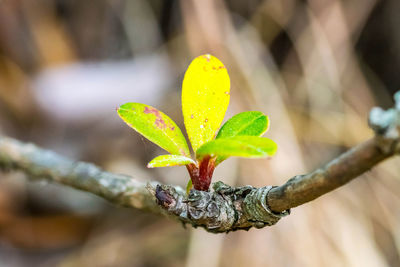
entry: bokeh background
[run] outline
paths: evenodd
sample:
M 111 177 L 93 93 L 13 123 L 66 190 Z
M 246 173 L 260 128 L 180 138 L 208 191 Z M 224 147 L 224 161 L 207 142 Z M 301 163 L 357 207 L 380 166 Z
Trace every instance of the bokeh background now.
M 212 53 L 223 61 L 232 77 L 231 101 L 226 118 L 245 110 L 261 110 L 270 116 L 271 126 L 266 136 L 278 141 L 279 151 L 274 158 L 267 160 L 228 159 L 217 170 L 213 180 L 222 180 L 233 185 L 279 185 L 294 175 L 308 172 L 373 135 L 367 126 L 368 111 L 374 106 L 391 107 L 393 93 L 400 88 L 400 0 L 247 0 L 97 0 L 90 1 L 68 0 L 0 0 L 0 134 L 31 142 L 75 159 L 93 162 L 110 171 L 128 174 L 143 180 L 153 180 L 185 186 L 189 178 L 184 167 L 155 169 L 145 169 L 147 161 L 164 152 L 131 130 L 118 118 L 115 108 L 124 102 L 141 102 L 155 106 L 165 112 L 183 127 L 180 99 L 181 84 L 184 72 L 193 58 L 204 53 Z M 269 228 L 215 235 L 200 229 L 185 228 L 173 221 L 140 211 L 112 206 L 98 197 L 66 187 L 42 182 L 30 183 L 22 173 L 0 173 L 0 266 L 233 266 L 400 266 L 400 160 L 394 157 L 347 185 L 310 203 L 292 210 L 292 214 L 275 226 Z

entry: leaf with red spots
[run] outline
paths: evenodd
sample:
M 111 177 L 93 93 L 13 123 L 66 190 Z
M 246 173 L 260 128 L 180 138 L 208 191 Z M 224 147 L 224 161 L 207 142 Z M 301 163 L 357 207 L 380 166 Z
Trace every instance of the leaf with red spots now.
M 161 167 L 177 166 L 181 166 L 189 164 L 195 164 L 197 163 L 190 158 L 184 156 L 178 155 L 162 155 L 155 158 L 149 162 L 147 166 L 148 168 Z
M 274 155 L 277 149 L 276 143 L 270 139 L 253 136 L 234 136 L 236 137 L 225 138 L 221 138 L 210 141 L 201 146 L 197 151 L 196 155 L 200 160 L 206 156 L 217 157 L 225 157 L 234 156 L 250 158 L 261 158 L 270 156 Z
M 194 59 L 189 66 L 184 77 L 182 89 L 182 108 L 185 125 L 190 141 L 195 152 L 203 144 L 215 138 L 216 133 L 222 122 L 229 103 L 230 93 L 230 81 L 228 73 L 222 62 L 212 55 L 203 55 Z
M 127 103 L 120 106 L 117 111 L 122 120 L 135 130 L 154 143 L 158 145 L 167 151 L 172 154 L 179 155 L 190 156 L 190 154 L 186 140 L 176 123 L 165 114 L 151 106 L 139 103 Z

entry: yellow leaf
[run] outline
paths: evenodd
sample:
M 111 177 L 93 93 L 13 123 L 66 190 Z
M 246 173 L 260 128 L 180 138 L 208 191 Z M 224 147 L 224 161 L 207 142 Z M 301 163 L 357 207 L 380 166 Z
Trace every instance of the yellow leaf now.
M 184 77 L 182 89 L 182 108 L 185 126 L 194 152 L 203 144 L 211 140 L 215 137 L 216 133 L 222 122 L 229 103 L 230 95 L 230 81 L 228 73 L 222 62 L 212 55 L 207 54 L 195 58 L 189 66 Z

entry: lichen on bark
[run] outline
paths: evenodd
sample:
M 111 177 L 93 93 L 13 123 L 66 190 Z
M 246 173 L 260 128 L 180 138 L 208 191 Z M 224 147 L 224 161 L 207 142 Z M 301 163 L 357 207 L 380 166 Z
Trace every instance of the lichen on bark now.
M 201 191 L 192 189 L 187 196 L 177 191 L 176 188 L 168 185 L 157 185 L 153 192 L 158 204 L 185 224 L 188 223 L 195 227 L 201 226 L 210 232 L 226 232 L 238 230 L 246 230 L 252 227 L 261 228 L 278 223 L 279 219 L 289 214 L 291 210 L 286 210 L 279 213 L 275 213 L 270 210 L 267 203 L 267 195 L 272 186 L 257 188 L 250 186 L 232 187 L 221 182 L 217 182 L 213 184 L 213 190 L 209 191 Z

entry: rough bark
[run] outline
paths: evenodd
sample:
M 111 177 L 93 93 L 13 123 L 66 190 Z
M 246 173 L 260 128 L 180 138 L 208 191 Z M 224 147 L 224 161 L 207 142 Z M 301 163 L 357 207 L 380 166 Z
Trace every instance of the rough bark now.
M 369 124 L 375 133 L 375 137 L 351 149 L 322 167 L 308 174 L 295 176 L 282 185 L 275 187 L 268 186 L 260 188 L 255 188 L 251 186 L 237 187 L 231 187 L 221 182 L 213 183 L 213 191 L 202 191 L 192 190 L 188 196 L 180 187 L 160 184 L 156 182 L 141 182 L 129 176 L 110 173 L 102 170 L 93 164 L 73 161 L 47 150 L 42 149 L 32 144 L 26 144 L 10 138 L 0 137 L 0 168 L 4 170 L 19 170 L 25 173 L 29 179 L 45 179 L 69 186 L 95 194 L 117 204 L 164 214 L 196 227 L 200 226 L 211 232 L 226 232 L 254 227 L 259 228 L 277 223 L 280 218 L 289 214 L 291 208 L 304 204 L 341 186 L 367 171 L 380 162 L 400 152 L 400 91 L 395 96 L 396 103 L 394 108 L 384 111 L 379 108 L 375 108 L 370 112 Z

